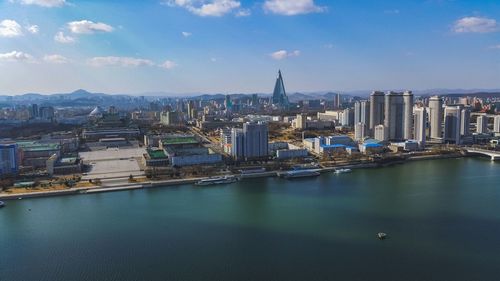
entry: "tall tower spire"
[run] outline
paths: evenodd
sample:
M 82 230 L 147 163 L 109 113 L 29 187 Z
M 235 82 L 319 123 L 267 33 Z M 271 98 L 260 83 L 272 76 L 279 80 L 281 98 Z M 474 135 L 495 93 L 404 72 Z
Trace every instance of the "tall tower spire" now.
M 286 93 L 282 76 L 281 71 L 280 69 L 278 72 L 278 77 L 277 77 L 273 93 L 272 101 L 273 105 L 276 105 L 280 107 L 284 108 L 288 107 L 289 103 L 288 98 L 286 95 Z

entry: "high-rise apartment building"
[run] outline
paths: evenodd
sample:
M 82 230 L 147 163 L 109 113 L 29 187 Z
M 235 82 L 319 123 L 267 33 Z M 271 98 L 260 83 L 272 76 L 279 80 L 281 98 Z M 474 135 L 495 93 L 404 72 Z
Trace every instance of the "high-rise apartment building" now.
M 370 115 L 368 128 L 373 135 L 374 131 L 375 126 L 379 125 L 384 124 L 384 115 L 385 97 L 384 93 L 380 91 L 374 91 L 370 96 L 370 101 L 369 108 L 370 106 L 370 111 L 369 115 Z
M 357 122 L 355 126 L 355 140 L 360 141 L 358 140 L 363 140 L 366 136 L 367 131 L 367 127 L 365 123 L 361 122 Z
M 297 114 L 295 122 L 295 128 L 298 129 L 302 129 L 300 130 L 306 129 L 307 125 L 307 114 L 301 113 L 302 114 Z
M 247 123 L 243 124 L 244 144 L 244 154 L 246 158 L 258 158 L 268 156 L 269 153 L 268 148 L 268 125 L 265 123 L 258 122 L 260 123 Z
M 376 125 L 374 129 L 374 137 L 375 139 L 380 141 L 384 141 L 388 140 L 388 132 L 384 125 Z
M 413 116 L 414 98 L 413 93 L 410 91 L 405 91 L 403 95 L 404 110 L 403 115 L 403 139 L 412 139 L 413 135 Z
M 245 158 L 244 149 L 245 144 L 244 141 L 244 134 L 242 129 L 237 128 L 233 128 L 231 132 L 231 154 L 235 160 L 242 160 Z
M 262 123 L 247 123 L 243 124 L 243 129 L 239 129 L 233 128 L 231 134 L 231 143 L 232 141 L 231 153 L 234 158 L 238 160 L 247 159 L 267 157 L 269 153 L 268 150 L 268 126 L 266 123 Z
M 500 133 L 500 115 L 498 115 L 494 117 L 494 121 L 493 132 L 498 133 Z
M 39 112 L 39 117 L 44 120 L 48 120 L 52 121 L 54 120 L 55 112 L 53 107 L 51 106 L 42 106 L 44 107 L 40 107 Z
M 368 101 L 356 101 L 354 105 L 354 124 L 363 123 L 367 125 L 369 125 L 370 115 L 370 102 Z
M 165 125 L 178 125 L 179 123 L 179 119 L 178 112 L 174 111 L 163 111 L 165 112 L 161 112 L 160 118 L 160 122 Z
M 193 100 L 189 100 L 187 104 L 187 112 L 188 120 L 190 120 L 194 119 L 196 114 L 194 101 Z
M 471 113 L 470 109 L 466 108 L 463 108 L 461 111 L 461 125 L 460 132 L 462 136 L 469 136 L 470 134 L 470 119 Z
M 425 147 L 426 137 L 426 126 L 427 120 L 426 115 L 426 111 L 425 107 L 418 107 L 413 110 L 413 123 L 414 121 L 413 130 L 413 138 L 418 142 L 421 147 Z
M 479 133 L 488 133 L 488 127 L 487 129 L 488 121 L 488 117 L 485 115 L 479 115 L 481 116 L 477 116 L 476 128 L 476 132 Z
M 404 139 L 404 111 L 405 109 L 404 104 L 403 93 L 390 91 L 385 95 L 385 114 L 384 125 L 387 131 L 387 136 L 389 140 L 400 140 Z
M 442 99 L 438 96 L 434 96 L 429 99 L 429 114 L 430 134 L 430 138 L 433 139 L 441 139 L 442 137 L 443 110 L 443 104 Z
M 19 169 L 18 156 L 18 149 L 17 144 L 11 143 L 5 144 L 0 144 L 0 177 L 17 174 Z
M 461 106 L 446 106 L 444 112 L 444 141 L 449 143 L 460 144 L 461 142 L 461 134 L 460 130 L 461 126 Z
M 355 116 L 354 112 L 355 111 L 350 108 L 347 108 L 342 111 L 342 118 L 341 123 L 343 126 L 352 127 L 354 126 L 354 120 Z

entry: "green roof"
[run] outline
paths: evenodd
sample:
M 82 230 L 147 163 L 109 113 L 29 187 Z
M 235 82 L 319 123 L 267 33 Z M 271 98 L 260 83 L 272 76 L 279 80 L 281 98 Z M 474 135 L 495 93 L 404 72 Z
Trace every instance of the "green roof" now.
M 163 139 L 162 142 L 165 145 L 184 144 L 195 144 L 199 143 L 194 136 L 188 136 L 186 137 L 171 137 Z
M 61 147 L 60 146 L 59 144 L 42 144 L 34 142 L 19 142 L 17 143 L 20 148 L 25 151 L 38 151 L 53 150 L 57 150 Z
M 166 156 L 163 150 L 148 150 L 148 153 L 151 159 L 157 159 L 166 158 Z

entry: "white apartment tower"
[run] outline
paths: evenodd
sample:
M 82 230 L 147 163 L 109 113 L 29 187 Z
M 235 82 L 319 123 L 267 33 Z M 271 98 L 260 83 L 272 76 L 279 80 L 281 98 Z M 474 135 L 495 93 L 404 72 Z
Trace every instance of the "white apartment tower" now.
M 430 138 L 433 139 L 441 139 L 442 137 L 443 110 L 443 104 L 442 99 L 438 96 L 434 96 L 429 99 L 429 114 L 430 134 Z
M 462 136 L 469 136 L 470 134 L 470 120 L 471 112 L 468 108 L 464 108 L 461 112 L 461 125 L 460 132 Z
M 500 133 L 500 115 L 498 115 L 494 117 L 494 130 L 492 130 L 496 133 Z
M 414 101 L 414 97 L 411 91 L 405 91 L 403 95 L 404 110 L 403 114 L 404 118 L 404 122 L 403 126 L 404 128 L 403 135 L 403 139 L 412 139 L 413 133 L 413 113 Z
M 476 130 L 477 133 L 488 133 L 488 127 L 487 129 L 488 121 L 488 117 L 485 115 L 481 115 L 477 117 Z
M 365 123 L 361 122 L 357 122 L 355 126 L 355 140 L 360 141 L 358 140 L 363 140 L 366 136 L 367 131 L 367 127 Z
M 425 147 L 426 135 L 426 111 L 425 107 L 419 107 L 414 109 L 414 115 L 413 119 L 414 123 L 413 130 L 414 139 L 418 142 L 421 147 Z
M 375 139 L 380 141 L 384 141 L 388 140 L 388 134 L 387 130 L 384 125 L 377 125 L 376 127 L 375 125 L 374 133 Z

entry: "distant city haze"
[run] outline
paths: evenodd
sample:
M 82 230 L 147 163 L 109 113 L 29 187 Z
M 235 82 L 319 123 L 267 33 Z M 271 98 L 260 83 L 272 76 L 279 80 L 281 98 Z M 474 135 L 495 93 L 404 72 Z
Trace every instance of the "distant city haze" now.
M 277 71 L 281 69 L 287 92 L 351 92 L 361 90 L 366 94 L 371 90 L 407 90 L 454 89 L 494 90 L 500 88 L 500 6 L 497 1 L 388 1 L 266 0 L 260 1 L 238 0 L 176 1 L 162 0 L 140 1 L 125 1 L 5 0 L 0 2 L 0 95 L 16 95 L 28 93 L 68 93 L 81 88 L 97 93 L 149 95 L 183 95 L 209 93 L 272 93 Z

